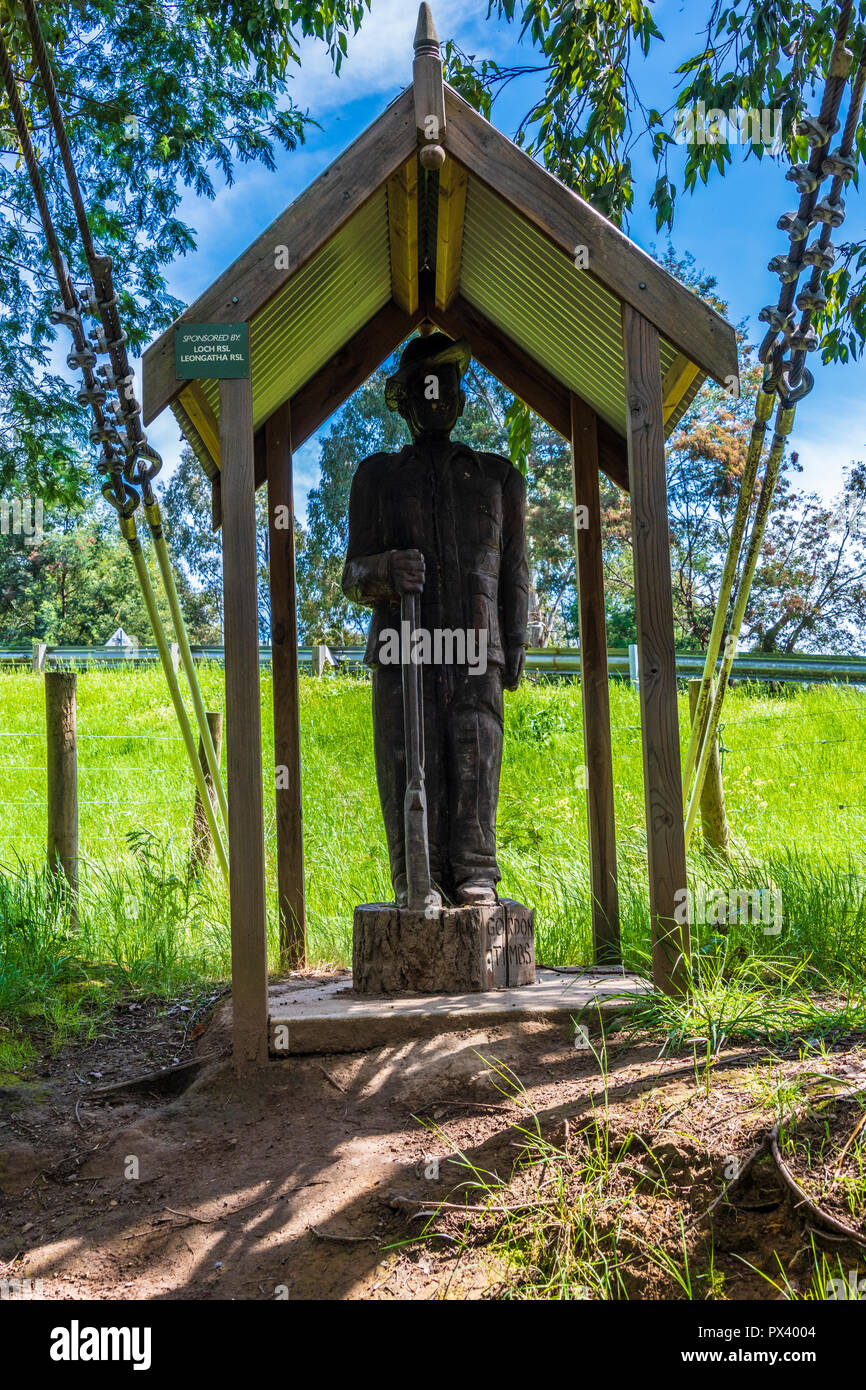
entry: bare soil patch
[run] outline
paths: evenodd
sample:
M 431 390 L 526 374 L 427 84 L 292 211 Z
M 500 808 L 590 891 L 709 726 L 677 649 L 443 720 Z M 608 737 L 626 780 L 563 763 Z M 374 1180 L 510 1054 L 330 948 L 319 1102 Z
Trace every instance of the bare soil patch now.
M 360 1053 L 290 1058 L 264 1069 L 256 1085 L 237 1083 L 228 1054 L 230 1001 L 222 1000 L 204 1026 L 187 1011 L 122 1007 L 105 1037 L 40 1062 L 36 1082 L 0 1091 L 0 1277 L 40 1279 L 48 1299 L 477 1298 L 521 1296 L 579 1247 L 584 1226 L 568 1214 L 587 1210 L 587 1174 L 597 1161 L 604 1167 L 602 1202 L 592 1205 L 596 1236 L 619 1250 L 622 1297 L 686 1298 L 682 1284 L 647 1249 L 666 1251 L 680 1265 L 687 1254 L 694 1297 L 779 1298 L 759 1270 L 806 1292 L 817 1249 L 866 1274 L 866 1249 L 823 1230 L 781 1178 L 764 1141 L 775 1119 L 772 1097 L 779 1084 L 831 1072 L 847 1090 L 866 1082 L 866 1040 L 852 1037 L 822 1060 L 760 1048 L 729 1049 L 706 1070 L 688 1054 L 659 1060 L 658 1039 L 607 1036 L 604 1071 L 593 1051 L 575 1050 L 565 1030 L 531 1023 L 446 1035 Z M 822 1150 L 828 1165 L 856 1126 L 854 1106 L 837 1103 L 838 1136 Z M 830 1182 L 822 1198 L 851 1220 L 850 1204 Z M 506 1184 L 491 1196 L 478 1188 L 478 1173 Z M 155 1074 L 156 1078 L 99 1095 L 104 1086 Z M 198 1060 L 201 1066 L 159 1074 L 159 1069 Z M 856 1136 L 844 1162 L 859 1162 Z M 513 1235 L 508 1252 L 501 1242 L 506 1223 Z M 531 1230 L 512 1211 L 524 1204 Z M 576 1283 L 569 1296 L 594 1296 Z

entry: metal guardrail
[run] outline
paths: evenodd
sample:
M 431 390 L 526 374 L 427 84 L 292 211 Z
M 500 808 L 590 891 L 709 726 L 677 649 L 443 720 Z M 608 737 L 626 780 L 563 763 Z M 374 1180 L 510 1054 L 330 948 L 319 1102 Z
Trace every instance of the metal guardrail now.
M 746 652 L 734 658 L 733 679 L 759 681 L 788 681 L 798 683 L 849 683 L 866 685 L 866 658 L 829 655 L 805 656 L 783 656 Z M 125 668 L 158 663 L 157 648 L 56 647 L 38 648 L 34 645 L 0 648 L 0 665 L 26 665 L 35 669 L 95 666 Z M 580 676 L 580 651 L 573 648 L 528 649 L 525 668 L 527 673 L 555 676 Z M 352 670 L 363 668 L 363 646 L 298 647 L 298 665 L 320 671 L 324 665 L 334 664 L 337 668 Z M 608 670 L 611 677 L 625 680 L 634 679 L 634 648 L 608 649 Z M 703 669 L 703 654 L 678 653 L 676 659 L 677 676 L 681 679 L 700 677 Z M 192 646 L 192 654 L 197 661 L 224 662 L 224 647 Z M 263 645 L 259 648 L 260 663 L 264 668 L 271 664 L 271 647 Z

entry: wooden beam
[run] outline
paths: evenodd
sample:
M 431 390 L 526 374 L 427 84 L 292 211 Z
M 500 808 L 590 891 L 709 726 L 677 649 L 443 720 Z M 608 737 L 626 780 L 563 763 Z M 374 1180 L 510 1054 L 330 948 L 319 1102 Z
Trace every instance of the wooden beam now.
M 452 337 L 467 336 L 477 360 L 567 440 L 571 441 L 571 408 L 569 391 L 530 355 L 459 294 L 446 311 L 432 306 L 429 311 L 436 325 Z M 618 486 L 627 492 L 629 485 L 626 443 L 605 421 L 598 420 L 599 462 L 601 469 Z
M 356 212 L 411 156 L 417 147 L 413 92 L 409 87 L 291 204 L 144 354 L 142 370 L 145 424 L 153 420 L 185 387 L 175 379 L 174 331 L 180 323 L 250 321 Z M 288 255 L 277 254 L 280 247 L 287 249 Z
M 697 376 L 701 374 L 700 369 L 682 354 L 678 354 L 662 379 L 663 417 L 665 425 L 676 410 Z
M 219 424 L 203 392 L 200 381 L 195 380 L 187 383 L 180 396 L 180 401 L 188 416 L 218 469 L 220 464 Z
M 410 315 L 393 303 L 388 303 L 365 323 L 293 397 L 291 403 L 293 448 L 297 451 L 311 436 L 418 326 L 423 315 L 419 306 Z
M 217 474 L 211 481 L 211 519 L 212 529 L 215 533 L 221 527 L 222 521 L 222 500 L 220 474 Z
M 735 330 L 721 316 L 671 276 L 602 215 L 543 168 L 474 110 L 449 84 L 444 86 L 447 123 L 445 149 L 546 235 L 573 263 L 576 245 L 587 246 L 589 268 L 579 273 L 592 275 L 622 301 L 635 307 L 679 350 L 721 384 L 738 369 Z
M 256 530 L 253 461 L 252 393 L 249 378 L 220 382 L 221 485 L 225 510 L 222 539 L 223 561 L 224 620 L 232 974 L 233 1050 L 235 1066 L 242 1069 L 268 1060 L 268 980 L 258 628 Z
M 296 452 L 308 439 L 417 327 L 423 316 L 420 307 L 410 316 L 390 301 L 370 319 L 291 399 L 292 445 Z M 265 441 L 264 423 L 255 433 L 255 479 L 257 488 L 267 477 Z
M 686 986 L 687 973 L 685 965 L 690 950 L 688 922 L 679 923 L 687 886 L 677 696 L 659 337 L 656 327 L 627 304 L 623 308 L 623 338 L 629 425 L 629 463 L 636 620 L 639 654 L 641 715 L 654 985 L 666 993 L 680 993 Z
M 598 965 L 621 964 L 611 731 L 610 722 L 599 479 L 597 418 L 591 408 L 571 393 L 572 441 L 581 669 L 581 691 L 587 788 L 587 806 L 594 962 Z
M 417 159 L 415 154 L 387 183 L 387 194 L 392 296 L 395 304 L 407 314 L 414 314 L 418 307 L 418 185 Z
M 285 970 L 300 968 L 305 962 L 306 932 L 302 811 L 296 573 L 294 530 L 291 425 L 289 405 L 285 404 L 266 421 L 266 447 L 268 479 L 269 555 L 273 689 L 278 904 L 281 967 Z
M 459 291 L 461 267 L 467 181 L 466 171 L 454 160 L 447 158 L 439 173 L 435 275 L 435 305 L 441 309 L 448 309 Z

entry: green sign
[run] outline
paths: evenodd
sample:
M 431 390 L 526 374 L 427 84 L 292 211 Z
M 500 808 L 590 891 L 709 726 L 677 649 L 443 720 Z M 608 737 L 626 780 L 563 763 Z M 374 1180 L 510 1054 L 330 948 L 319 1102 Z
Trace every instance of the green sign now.
M 248 378 L 250 373 L 249 332 L 247 322 L 233 323 L 186 324 L 175 330 L 176 379 L 207 379 Z

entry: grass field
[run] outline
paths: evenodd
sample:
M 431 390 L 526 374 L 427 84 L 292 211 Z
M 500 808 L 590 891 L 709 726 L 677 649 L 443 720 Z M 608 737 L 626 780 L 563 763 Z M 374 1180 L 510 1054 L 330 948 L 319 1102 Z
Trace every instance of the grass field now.
M 186 871 L 194 788 L 161 671 L 149 668 L 135 672 L 83 671 L 78 680 L 79 785 L 83 862 L 80 930 L 71 935 L 43 871 L 46 789 L 43 685 L 29 672 L 0 673 L 0 1013 L 7 1056 L 27 1050 L 26 1023 L 45 1019 L 58 1038 L 90 1027 L 104 1005 L 127 990 L 169 993 L 229 975 L 229 937 L 224 889 L 216 877 L 196 883 Z M 731 692 L 723 720 L 724 782 L 735 853 L 731 868 L 706 860 L 697 841 L 689 860 L 693 886 L 773 889 L 782 894 L 782 930 L 771 936 L 753 924 L 734 927 L 723 940 L 713 926 L 696 929 L 700 958 L 771 966 L 795 959 L 833 981 L 861 982 L 866 974 L 866 695 L 852 688 L 813 687 L 776 699 L 741 687 Z M 553 965 L 588 962 L 591 952 L 580 690 L 576 683 L 528 683 L 508 698 L 499 826 L 502 890 L 536 908 L 538 959 Z M 350 952 L 353 905 L 390 896 L 373 765 L 369 686 L 361 677 L 331 676 L 301 680 L 305 837 L 310 961 L 348 963 Z M 630 685 L 613 683 L 611 695 L 623 932 L 626 964 L 644 968 L 648 943 L 645 845 L 638 700 Z M 199 673 L 208 709 L 223 706 L 223 668 L 204 664 Z M 262 674 L 263 741 L 267 768 L 272 735 L 270 674 Z M 265 795 L 269 885 L 275 882 L 273 800 Z M 689 727 L 686 692 L 679 703 L 682 733 Z M 276 924 L 273 909 L 269 936 L 276 966 Z

